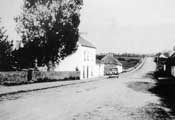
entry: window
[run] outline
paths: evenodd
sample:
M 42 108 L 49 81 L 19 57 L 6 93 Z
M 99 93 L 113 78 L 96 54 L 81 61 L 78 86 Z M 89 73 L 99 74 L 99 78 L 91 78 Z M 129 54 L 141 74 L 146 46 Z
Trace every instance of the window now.
M 87 51 L 87 61 L 89 61 L 89 53 Z
M 84 61 L 86 61 L 86 51 L 84 51 Z
M 83 66 L 83 78 L 85 78 L 85 66 Z
M 91 65 L 91 76 L 93 76 L 93 67 Z

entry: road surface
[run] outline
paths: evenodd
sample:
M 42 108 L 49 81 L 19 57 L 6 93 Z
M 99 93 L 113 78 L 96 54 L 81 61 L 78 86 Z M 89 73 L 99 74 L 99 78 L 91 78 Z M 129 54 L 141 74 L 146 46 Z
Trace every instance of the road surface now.
M 71 85 L 45 90 L 31 92 L 25 93 L 21 93 L 13 95 L 3 96 L 0 99 L 0 120 L 170 120 L 174 119 L 171 113 L 171 109 L 162 105 L 161 98 L 150 92 L 147 89 L 155 86 L 155 80 L 151 76 L 151 72 L 155 70 L 155 65 L 152 58 L 146 58 L 144 65 L 140 69 L 127 73 L 122 74 L 119 78 L 102 79 L 97 81 L 90 82 L 81 84 Z

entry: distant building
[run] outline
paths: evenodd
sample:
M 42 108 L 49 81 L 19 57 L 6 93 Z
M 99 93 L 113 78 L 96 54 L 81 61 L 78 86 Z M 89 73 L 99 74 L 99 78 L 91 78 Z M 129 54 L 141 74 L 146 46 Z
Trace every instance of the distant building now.
M 167 77 L 171 76 L 175 77 L 175 52 L 173 51 L 169 51 L 167 54 L 161 53 L 157 55 L 155 59 L 156 65 L 157 76 L 164 77 L 162 76 Z
M 167 62 L 168 56 L 164 55 L 166 54 L 160 53 L 156 58 L 156 62 L 157 66 L 156 67 L 158 68 L 155 68 L 159 71 L 166 71 L 167 67 Z
M 171 55 L 167 60 L 166 67 L 167 69 L 166 70 L 171 76 L 175 77 L 175 52 L 171 54 Z
M 105 75 L 104 74 L 104 67 L 102 63 L 96 63 L 96 47 L 92 44 L 86 40 L 81 37 L 80 37 L 77 44 L 78 46 L 76 52 L 68 56 L 57 65 L 56 64 L 55 71 L 80 71 L 80 79 L 84 79 L 96 77 Z
M 123 72 L 123 68 L 121 62 L 120 64 L 119 60 L 114 57 L 113 54 L 107 54 L 106 56 L 102 58 L 102 62 L 103 62 L 105 66 L 104 67 L 104 72 L 105 74 L 110 71 L 111 68 L 117 68 L 118 72 L 119 73 Z

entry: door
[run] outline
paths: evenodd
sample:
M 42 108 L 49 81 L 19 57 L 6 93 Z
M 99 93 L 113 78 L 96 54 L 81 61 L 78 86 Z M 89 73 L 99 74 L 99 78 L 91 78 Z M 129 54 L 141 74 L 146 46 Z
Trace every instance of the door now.
M 85 77 L 85 66 L 83 66 L 83 80 Z
M 89 78 L 89 66 L 87 66 L 87 78 Z

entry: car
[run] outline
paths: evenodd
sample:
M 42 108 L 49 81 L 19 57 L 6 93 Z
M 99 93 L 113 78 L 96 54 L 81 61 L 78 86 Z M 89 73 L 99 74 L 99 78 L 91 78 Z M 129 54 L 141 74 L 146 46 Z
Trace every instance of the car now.
M 119 78 L 119 76 L 118 69 L 116 68 L 113 68 L 109 69 L 109 71 L 105 74 L 110 78 L 116 77 Z

